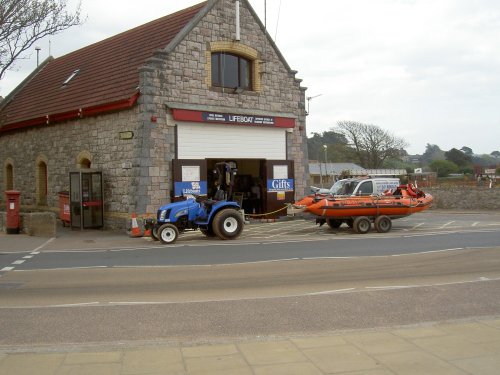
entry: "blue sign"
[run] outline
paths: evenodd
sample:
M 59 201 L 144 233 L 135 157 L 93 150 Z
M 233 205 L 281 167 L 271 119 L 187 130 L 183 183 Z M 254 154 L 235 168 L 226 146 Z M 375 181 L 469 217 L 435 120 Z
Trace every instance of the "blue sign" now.
M 174 196 L 180 196 L 188 194 L 197 195 L 207 195 L 208 191 L 207 190 L 207 181 L 187 181 L 189 182 L 183 181 L 185 182 L 174 182 Z
M 267 190 L 268 192 L 289 191 L 294 191 L 294 179 L 268 179 L 267 182 Z

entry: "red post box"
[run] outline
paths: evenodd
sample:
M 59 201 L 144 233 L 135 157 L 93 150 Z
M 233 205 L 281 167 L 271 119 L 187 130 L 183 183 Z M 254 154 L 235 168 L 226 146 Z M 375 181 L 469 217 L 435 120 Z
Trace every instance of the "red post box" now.
M 20 217 L 19 213 L 20 209 L 20 205 L 19 201 L 20 193 L 19 191 L 9 190 L 11 191 L 5 191 L 6 199 L 6 209 L 7 213 L 6 228 L 7 234 L 18 234 L 20 230 Z

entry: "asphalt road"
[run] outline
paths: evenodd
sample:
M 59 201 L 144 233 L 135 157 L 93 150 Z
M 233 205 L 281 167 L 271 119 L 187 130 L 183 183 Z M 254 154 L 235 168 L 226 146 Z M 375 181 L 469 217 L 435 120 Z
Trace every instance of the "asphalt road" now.
M 241 240 L 228 242 L 208 240 L 195 233 L 187 236 L 174 247 L 166 247 L 144 240 L 134 248 L 59 248 L 49 243 L 37 254 L 4 273 L 0 279 L 0 345 L 18 345 L 115 342 L 158 340 L 198 342 L 248 336 L 301 334 L 408 324 L 485 316 L 500 316 L 500 221 L 498 215 L 437 215 L 416 217 L 411 220 L 396 222 L 394 230 L 387 234 L 354 235 L 346 228 L 336 232 L 300 223 L 272 223 L 265 232 L 253 230 L 258 226 L 250 226 Z M 24 252 L 7 252 L 1 255 L 2 262 L 24 258 Z

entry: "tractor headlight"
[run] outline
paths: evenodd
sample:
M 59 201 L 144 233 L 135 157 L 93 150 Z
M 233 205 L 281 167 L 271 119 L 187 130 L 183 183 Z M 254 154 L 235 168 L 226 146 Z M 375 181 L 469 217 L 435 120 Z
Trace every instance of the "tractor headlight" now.
M 179 211 L 175 214 L 175 218 L 180 218 L 178 217 L 184 216 L 188 214 L 188 209 L 183 209 Z
M 164 221 L 166 216 L 167 210 L 162 210 L 160 214 L 159 221 Z

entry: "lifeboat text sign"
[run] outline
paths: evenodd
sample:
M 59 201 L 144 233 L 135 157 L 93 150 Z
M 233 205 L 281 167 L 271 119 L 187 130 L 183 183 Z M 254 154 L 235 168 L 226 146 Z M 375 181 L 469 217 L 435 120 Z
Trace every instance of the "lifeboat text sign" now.
M 215 122 L 230 123 L 248 125 L 264 125 L 275 126 L 275 118 L 273 117 L 246 115 L 229 114 L 208 112 L 202 112 L 202 117 L 204 122 Z
M 281 192 L 294 191 L 294 179 L 268 179 L 267 182 L 267 191 L 270 192 Z
M 294 128 L 295 124 L 295 118 L 280 117 L 251 114 L 241 114 L 223 113 L 204 111 L 199 111 L 179 109 L 173 109 L 173 116 L 175 120 L 186 121 L 209 123 L 230 124 L 238 125 L 255 126 L 275 127 L 282 128 Z

